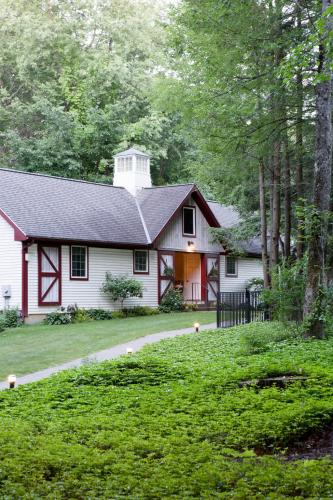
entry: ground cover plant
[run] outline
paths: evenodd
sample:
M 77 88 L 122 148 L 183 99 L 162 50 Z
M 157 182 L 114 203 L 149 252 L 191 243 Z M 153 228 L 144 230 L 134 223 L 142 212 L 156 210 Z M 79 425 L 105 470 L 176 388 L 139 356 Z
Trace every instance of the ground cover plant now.
M 197 321 L 202 324 L 215 323 L 215 313 L 211 311 L 198 311 L 182 313 L 159 314 L 155 316 L 131 317 L 123 319 L 116 319 L 114 312 L 111 320 L 95 321 L 57 325 L 24 325 L 19 328 L 7 329 L 0 333 L 0 380 L 5 379 L 9 373 L 21 375 L 66 362 L 131 340 L 140 337 L 154 333 L 182 328 L 190 327 Z
M 63 373 L 33 385 L 0 393 L 0 491 L 4 498 L 194 498 L 280 499 L 285 498 L 331 498 L 333 490 L 333 464 L 331 446 L 321 447 L 324 433 L 331 433 L 333 418 L 333 340 L 304 340 L 296 333 L 276 323 L 250 325 L 180 337 L 147 347 L 135 356 L 125 356 L 116 361 L 86 366 L 81 369 Z M 288 373 L 289 381 L 282 388 L 277 385 L 261 386 L 254 381 L 283 377 Z M 260 350 L 252 348 L 255 335 L 262 339 Z M 242 386 L 243 381 L 253 381 L 250 385 Z M 312 443 L 312 450 L 306 450 L 307 443 Z

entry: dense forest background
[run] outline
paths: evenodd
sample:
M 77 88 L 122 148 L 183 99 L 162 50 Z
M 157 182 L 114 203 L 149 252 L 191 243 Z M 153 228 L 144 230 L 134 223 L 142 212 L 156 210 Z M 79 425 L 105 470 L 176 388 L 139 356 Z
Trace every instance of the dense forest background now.
M 221 235 L 232 246 L 235 240 L 261 233 L 265 286 L 269 287 L 275 269 L 281 258 L 302 260 L 309 247 L 310 264 L 302 262 L 302 269 L 314 270 L 317 265 L 314 289 L 332 279 L 333 259 L 327 248 L 332 245 L 330 223 L 322 218 L 331 206 L 331 165 L 332 0 L 31 0 L 0 0 L 0 166 L 104 182 L 112 182 L 113 154 L 132 146 L 140 148 L 152 154 L 152 176 L 155 184 L 195 181 L 208 197 L 237 206 L 246 221 L 234 234 Z M 320 227 L 321 233 L 315 234 L 314 227 Z M 329 270 L 320 277 L 323 267 Z

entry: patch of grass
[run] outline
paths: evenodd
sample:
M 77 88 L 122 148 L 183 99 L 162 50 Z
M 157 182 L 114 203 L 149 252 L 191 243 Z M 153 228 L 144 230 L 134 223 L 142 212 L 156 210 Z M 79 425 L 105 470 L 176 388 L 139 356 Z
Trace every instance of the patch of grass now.
M 0 334 L 0 380 L 4 379 L 10 373 L 21 375 L 63 363 L 77 358 L 84 357 L 92 353 L 150 334 L 168 330 L 174 330 L 192 326 L 197 320 L 202 324 L 214 323 L 216 313 L 208 311 L 206 312 L 197 312 L 162 314 L 156 316 L 121 319 L 116 319 L 65 325 L 42 325 L 23 326 L 19 329 L 8 329 Z
M 181 337 L 149 346 L 136 355 L 59 374 L 47 380 L 11 391 L 0 393 L 0 492 L 6 498 L 163 498 L 330 498 L 333 490 L 333 462 L 331 457 L 314 460 L 286 460 L 286 450 L 309 433 L 326 427 L 333 418 L 333 339 L 322 341 L 305 341 L 291 337 L 280 340 L 281 325 L 272 323 L 251 325 Z M 238 387 L 241 380 L 261 378 L 276 373 L 304 373 L 307 377 L 303 384 L 293 383 L 284 388 L 270 387 L 259 389 Z M 272 339 L 264 352 L 244 355 L 239 349 L 240 339 L 245 335 L 251 335 L 255 327 L 257 334 Z

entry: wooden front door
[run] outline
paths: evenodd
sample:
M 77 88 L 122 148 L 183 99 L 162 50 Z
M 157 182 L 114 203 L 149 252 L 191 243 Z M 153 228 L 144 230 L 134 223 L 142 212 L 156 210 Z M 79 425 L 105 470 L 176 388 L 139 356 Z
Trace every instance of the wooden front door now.
M 168 290 L 172 289 L 174 285 L 175 275 L 175 256 L 174 252 L 169 252 L 159 251 L 159 261 L 158 265 L 159 269 L 159 303 L 163 298 Z
M 184 261 L 184 299 L 190 301 L 201 301 L 201 261 L 200 254 L 194 253 L 186 253 Z
M 219 258 L 220 260 L 219 254 L 207 254 L 206 257 L 206 283 L 207 289 L 206 298 L 207 302 L 215 302 L 217 299 L 217 295 L 219 291 L 220 269 L 219 262 Z
M 38 300 L 39 306 L 57 305 L 61 305 L 61 246 L 41 245 L 38 248 Z

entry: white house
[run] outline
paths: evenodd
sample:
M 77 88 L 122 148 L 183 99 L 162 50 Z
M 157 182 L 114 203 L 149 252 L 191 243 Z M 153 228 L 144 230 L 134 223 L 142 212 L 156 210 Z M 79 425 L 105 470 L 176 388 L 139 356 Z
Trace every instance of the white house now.
M 107 271 L 115 275 L 129 275 L 142 281 L 144 289 L 143 298 L 128 299 L 127 305 L 147 305 L 156 308 L 167 290 L 175 285 L 182 286 L 185 300 L 205 305 L 215 301 L 217 292 L 244 290 L 248 279 L 262 276 L 260 249 L 256 242 L 249 243 L 245 257 L 237 259 L 227 255 L 222 246 L 211 241 L 210 227 L 226 227 L 237 223 L 238 215 L 233 209 L 206 200 L 194 184 L 152 187 L 151 182 L 149 156 L 137 150 L 131 149 L 115 156 L 114 186 L 5 169 L 0 170 L 0 308 L 18 307 L 27 321 L 35 321 L 62 306 L 77 303 L 80 307 L 117 308 L 100 290 Z

